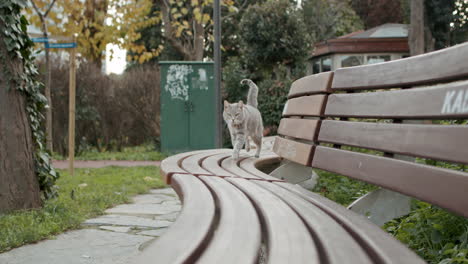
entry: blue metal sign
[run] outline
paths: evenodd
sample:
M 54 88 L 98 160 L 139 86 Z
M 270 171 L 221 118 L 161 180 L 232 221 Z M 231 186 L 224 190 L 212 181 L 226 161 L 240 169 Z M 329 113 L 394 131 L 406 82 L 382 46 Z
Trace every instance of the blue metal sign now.
M 68 43 L 50 43 L 46 42 L 45 45 L 46 48 L 75 48 L 77 47 L 77 43 L 76 42 Z
M 36 43 L 47 43 L 49 41 L 47 37 L 39 37 L 37 38 L 31 38 L 32 41 Z

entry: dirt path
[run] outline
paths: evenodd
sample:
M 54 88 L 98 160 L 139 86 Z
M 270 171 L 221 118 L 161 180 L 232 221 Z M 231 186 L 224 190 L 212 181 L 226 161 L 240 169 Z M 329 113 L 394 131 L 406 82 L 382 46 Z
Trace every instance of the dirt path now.
M 108 166 L 120 166 L 125 167 L 146 166 L 160 166 L 161 161 L 112 161 L 108 160 L 92 161 L 82 161 L 78 160 L 74 162 L 75 168 L 100 168 Z M 69 164 L 67 160 L 59 161 L 60 160 L 55 160 L 52 162 L 54 167 L 58 169 L 67 169 Z

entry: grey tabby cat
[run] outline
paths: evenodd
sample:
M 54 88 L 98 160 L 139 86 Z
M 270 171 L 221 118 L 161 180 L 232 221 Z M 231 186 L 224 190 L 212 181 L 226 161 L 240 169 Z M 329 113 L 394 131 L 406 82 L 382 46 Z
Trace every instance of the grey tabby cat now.
M 261 149 L 263 133 L 263 123 L 261 114 L 257 108 L 258 102 L 257 103 L 258 87 L 251 79 L 244 79 L 240 83 L 249 85 L 249 90 L 247 98 L 247 104 L 244 104 L 242 100 L 237 103 L 229 103 L 228 101 L 224 101 L 224 108 L 223 117 L 229 129 L 231 137 L 231 141 L 234 148 L 232 158 L 236 160 L 239 158 L 239 153 L 245 144 L 246 152 L 250 152 L 249 136 L 257 146 L 255 157 L 259 157 Z

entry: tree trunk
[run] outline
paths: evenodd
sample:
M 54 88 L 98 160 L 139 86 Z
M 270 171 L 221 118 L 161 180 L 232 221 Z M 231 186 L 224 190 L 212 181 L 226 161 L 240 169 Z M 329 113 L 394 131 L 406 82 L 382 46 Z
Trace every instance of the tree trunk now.
M 170 7 L 168 3 L 162 0 L 153 0 L 153 3 L 161 7 L 162 17 L 164 28 L 164 37 L 168 40 L 172 47 L 184 57 L 184 60 L 191 61 L 203 61 L 204 47 L 205 29 L 203 25 L 200 21 L 193 21 L 193 39 L 189 40 L 175 37 L 174 34 L 174 29 L 171 23 L 170 11 Z
M 411 56 L 422 54 L 425 52 L 425 45 L 424 22 L 424 0 L 411 0 L 411 21 L 408 42 L 409 40 L 410 52 Z
M 36 208 L 41 206 L 40 191 L 36 175 L 34 166 L 32 134 L 26 110 L 26 101 L 24 95 L 11 85 L 9 90 L 5 75 L 5 68 L 14 73 L 19 71 L 22 62 L 18 60 L 13 61 L 7 61 L 5 65 L 0 68 L 0 175 L 0 213 L 20 209 Z M 6 48 L 4 42 L 0 40 L 0 57 L 6 58 Z M 0 28 L 4 28 L 3 23 L 0 23 Z
M 195 21 L 194 43 L 193 47 L 194 49 L 193 54 L 194 52 L 194 60 L 197 61 L 201 61 L 203 60 L 204 48 L 205 30 L 201 22 L 199 22 Z
M 53 129 L 52 108 L 53 106 L 51 96 L 51 71 L 50 54 L 49 49 L 45 48 L 46 71 L 46 81 L 44 90 L 45 96 L 48 101 L 48 108 L 46 108 L 46 143 L 47 149 L 51 152 L 53 152 Z M 46 23 L 45 19 L 41 15 L 42 29 L 43 37 L 46 38 L 48 37 L 48 32 Z
M 88 22 L 83 29 L 82 34 L 85 35 L 87 30 L 89 32 L 89 38 L 94 38 L 96 34 L 100 32 L 100 28 L 104 26 L 105 22 L 106 15 L 108 11 L 108 0 L 86 0 L 86 8 L 83 15 L 87 18 Z M 102 66 L 103 54 L 100 50 L 99 47 L 103 45 L 103 41 L 99 39 L 95 39 L 96 41 L 95 45 L 91 45 L 89 48 L 89 58 L 98 68 L 102 70 Z

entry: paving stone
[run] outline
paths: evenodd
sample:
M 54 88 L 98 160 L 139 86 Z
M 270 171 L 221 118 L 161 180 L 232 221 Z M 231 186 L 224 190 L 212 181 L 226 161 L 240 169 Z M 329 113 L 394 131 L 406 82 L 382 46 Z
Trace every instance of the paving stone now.
M 99 228 L 103 230 L 106 230 L 115 232 L 126 233 L 130 231 L 131 229 L 131 227 L 123 226 L 100 226 Z
M 162 194 L 145 194 L 143 195 L 139 195 L 132 198 L 132 202 L 134 203 L 143 204 L 159 204 L 165 201 L 170 201 L 176 199 L 172 196 L 170 196 Z
M 142 235 L 158 237 L 163 235 L 167 230 L 169 228 L 159 228 L 161 229 L 152 230 L 148 230 L 137 233 L 138 235 Z
M 169 200 L 162 202 L 162 205 L 181 205 L 181 204 L 180 200 L 172 199 L 174 200 Z
M 177 218 L 179 214 L 179 212 L 175 212 L 177 213 L 172 213 L 168 214 L 160 215 L 154 217 L 155 220 L 161 220 L 170 221 L 172 222 L 176 221 Z
M 36 244 L 28 245 L 10 251 L 0 255 L 0 263 L 5 264 L 107 264 L 122 264 L 127 263 L 139 253 L 138 249 L 142 244 L 151 240 L 153 238 L 146 236 L 134 235 L 90 229 L 85 229 L 68 232 L 57 236 L 55 240 L 47 240 Z
M 82 225 L 110 225 L 129 226 L 144 228 L 158 228 L 170 226 L 172 222 L 164 220 L 155 220 L 147 218 L 139 217 L 135 216 L 113 215 L 105 215 L 100 217 L 92 219 L 86 220 Z
M 111 214 L 135 215 L 159 215 L 166 214 L 174 212 L 177 212 L 181 210 L 181 205 L 174 205 L 152 204 L 123 204 L 107 210 L 104 212 Z
M 120 264 L 127 263 L 137 255 L 141 247 L 152 242 L 155 237 L 161 236 L 176 219 L 181 209 L 180 202 L 177 195 L 172 188 L 151 190 L 150 194 L 140 195 L 133 198 L 134 204 L 126 204 L 107 210 L 110 214 L 84 221 L 83 226 L 95 226 L 100 229 L 92 228 L 67 232 L 57 236 L 55 240 L 45 240 L 36 244 L 28 245 L 0 254 L 0 264 L 7 264 L 111 264 Z
M 166 188 L 162 189 L 156 189 L 150 190 L 150 193 L 155 194 L 166 194 L 170 195 L 177 196 L 177 193 L 171 188 Z

